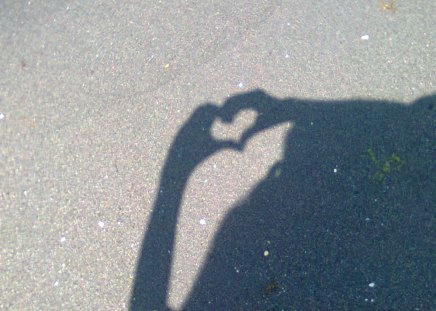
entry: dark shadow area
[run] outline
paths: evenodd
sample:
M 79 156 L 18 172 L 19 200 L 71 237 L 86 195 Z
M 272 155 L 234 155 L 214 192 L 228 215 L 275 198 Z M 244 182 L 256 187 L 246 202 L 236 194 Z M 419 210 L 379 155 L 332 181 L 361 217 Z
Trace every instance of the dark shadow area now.
M 434 214 L 435 188 L 435 113 L 436 95 L 424 97 L 409 105 L 392 102 L 358 100 L 348 101 L 315 101 L 295 99 L 276 99 L 260 90 L 229 98 L 222 108 L 208 103 L 197 109 L 179 132 L 172 145 L 162 173 L 159 191 L 144 240 L 131 299 L 130 310 L 170 310 L 165 304 L 167 293 L 178 212 L 188 178 L 198 165 L 215 153 L 227 148 L 243 151 L 245 144 L 255 135 L 282 122 L 292 121 L 295 125 L 287 135 L 283 158 L 251 192 L 243 203 L 232 208 L 216 235 L 210 255 L 183 310 L 429 310 L 435 308 L 435 245 Z M 238 142 L 218 142 L 210 136 L 211 124 L 218 118 L 230 123 L 237 112 L 249 108 L 258 112 L 257 120 Z

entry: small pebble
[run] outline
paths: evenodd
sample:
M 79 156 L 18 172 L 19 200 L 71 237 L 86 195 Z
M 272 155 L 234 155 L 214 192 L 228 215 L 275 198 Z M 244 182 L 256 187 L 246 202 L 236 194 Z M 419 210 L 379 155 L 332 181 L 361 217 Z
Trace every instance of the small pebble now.
M 5 117 L 6 116 L 2 113 L 0 113 L 0 120 L 4 119 Z
M 361 35 L 361 40 L 368 40 L 369 39 L 369 35 L 363 35 L 362 37 Z
M 60 239 L 60 243 L 62 243 L 62 244 L 66 242 L 66 239 L 63 235 Z
M 98 224 L 99 227 L 102 228 L 103 228 L 105 224 L 103 223 L 105 222 L 99 221 Z
M 59 285 L 59 281 L 58 280 L 54 282 L 56 283 L 53 284 L 54 287 L 58 287 Z
M 372 282 L 368 284 L 369 287 L 374 288 L 375 287 L 375 283 L 373 282 Z
M 269 256 L 269 251 L 267 250 L 264 251 L 264 255 L 265 257 Z
M 206 225 L 206 220 L 204 219 L 202 219 L 198 222 L 202 225 Z
M 244 86 L 242 82 L 241 81 L 238 85 L 239 88 L 243 88 L 243 86 Z
M 337 171 L 337 168 L 334 168 L 333 171 L 335 173 L 337 173 L 338 169 Z

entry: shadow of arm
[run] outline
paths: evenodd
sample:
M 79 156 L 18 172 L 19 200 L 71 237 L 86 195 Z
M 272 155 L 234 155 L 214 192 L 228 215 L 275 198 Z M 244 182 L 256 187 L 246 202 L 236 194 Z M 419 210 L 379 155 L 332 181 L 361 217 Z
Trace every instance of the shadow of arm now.
M 239 149 L 235 143 L 227 141 L 217 142 L 210 135 L 210 129 L 218 111 L 216 106 L 208 104 L 197 109 L 191 117 L 179 131 L 172 145 L 164 166 L 157 196 L 150 219 L 149 226 L 145 235 L 137 268 L 130 304 L 130 310 L 169 310 L 166 304 L 172 259 L 172 253 L 174 248 L 177 220 L 184 191 L 189 178 L 197 165 L 219 150 L 227 148 Z

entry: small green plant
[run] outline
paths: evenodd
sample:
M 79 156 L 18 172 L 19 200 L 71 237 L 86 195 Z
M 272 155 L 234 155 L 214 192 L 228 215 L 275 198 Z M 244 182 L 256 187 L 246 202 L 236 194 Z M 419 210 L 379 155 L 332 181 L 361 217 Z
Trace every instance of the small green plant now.
M 381 181 L 385 178 L 387 174 L 391 173 L 394 170 L 399 171 L 404 163 L 398 155 L 394 154 L 393 154 L 385 160 L 383 161 L 379 161 L 376 156 L 375 152 L 371 148 L 367 148 L 367 153 L 377 169 L 377 172 L 372 176 L 376 180 Z

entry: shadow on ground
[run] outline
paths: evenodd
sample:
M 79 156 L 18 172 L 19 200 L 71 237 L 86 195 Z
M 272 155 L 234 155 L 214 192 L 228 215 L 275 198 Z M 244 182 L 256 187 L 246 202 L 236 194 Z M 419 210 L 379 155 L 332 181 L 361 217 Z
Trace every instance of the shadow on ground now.
M 132 293 L 130 310 L 170 310 L 165 304 L 167 293 L 178 212 L 188 178 L 197 166 L 213 154 L 226 148 L 243 151 L 248 140 L 262 131 L 282 122 L 292 121 L 295 125 L 287 135 L 284 157 L 252 191 L 245 202 L 234 207 L 226 217 L 214 241 L 212 250 L 183 310 L 430 310 L 434 305 L 435 290 L 434 219 L 435 175 L 435 131 L 436 95 L 422 98 L 408 105 L 393 102 L 371 101 L 316 101 L 293 99 L 276 99 L 260 90 L 229 98 L 223 107 L 207 104 L 197 109 L 181 129 L 172 145 L 162 173 L 159 191 L 138 262 L 137 273 Z M 258 112 L 257 122 L 246 131 L 239 142 L 218 142 L 208 134 L 212 124 L 218 117 L 228 122 L 240 111 L 249 108 Z

